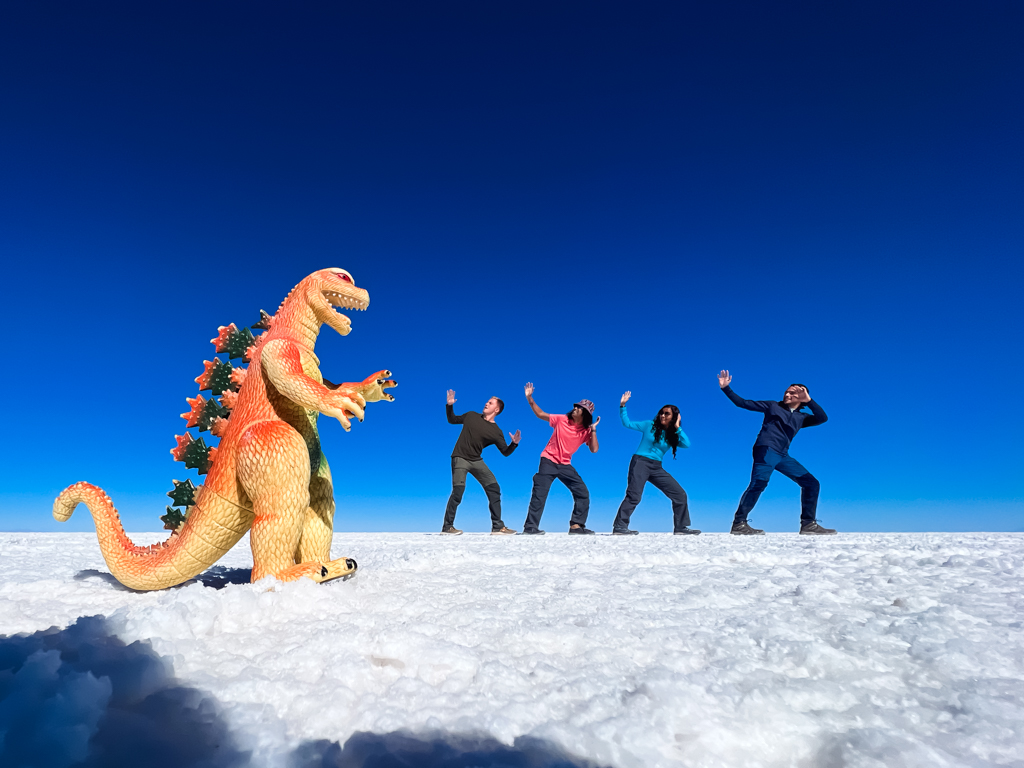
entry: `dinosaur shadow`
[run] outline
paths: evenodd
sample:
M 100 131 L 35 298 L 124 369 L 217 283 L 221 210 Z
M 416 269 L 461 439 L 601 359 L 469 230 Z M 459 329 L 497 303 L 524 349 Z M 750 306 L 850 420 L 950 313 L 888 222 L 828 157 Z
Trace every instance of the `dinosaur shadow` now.
M 251 568 L 231 568 L 215 565 L 194 578 L 168 589 L 177 589 L 197 582 L 213 589 L 219 590 L 231 585 L 248 584 L 251 580 Z M 76 573 L 74 577 L 75 581 L 83 581 L 91 579 L 97 579 L 105 582 L 119 591 L 132 592 L 140 592 L 121 584 L 111 573 L 93 569 L 85 569 Z
M 238 768 L 248 764 L 250 755 L 238 748 L 222 720 L 216 700 L 199 690 L 177 685 L 169 666 L 145 641 L 126 644 L 111 634 L 103 617 L 82 617 L 64 630 L 53 628 L 31 634 L 0 637 L 0 765 L 21 765 L 48 768 L 73 765 L 77 768 L 137 768 L 141 763 L 149 768 Z
M 568 754 L 556 746 L 543 740 L 520 737 L 510 747 L 491 738 L 440 734 L 428 737 L 399 732 L 380 734 L 362 732 L 352 735 L 343 745 L 325 740 L 308 742 L 296 749 L 292 756 L 289 768 L 599 768 L 596 764 Z

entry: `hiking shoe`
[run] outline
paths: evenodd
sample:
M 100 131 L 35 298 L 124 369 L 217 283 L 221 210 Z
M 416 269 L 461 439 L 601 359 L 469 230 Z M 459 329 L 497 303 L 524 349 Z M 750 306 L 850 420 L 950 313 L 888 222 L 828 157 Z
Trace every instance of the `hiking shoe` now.
M 834 529 L 829 529 L 822 526 L 816 521 L 814 521 L 809 524 L 802 525 L 799 533 L 803 535 L 834 535 L 838 532 Z
M 622 529 L 620 530 L 613 530 L 612 535 L 638 535 L 639 531 L 628 529 Z
M 730 533 L 736 535 L 763 535 L 765 531 L 751 527 L 746 521 L 739 523 L 734 523 L 731 529 Z
M 463 531 L 454 527 L 448 527 L 441 530 L 441 534 L 458 535 L 462 535 Z
M 534 530 L 524 530 L 517 535 L 544 535 L 545 531 L 540 529 Z
M 503 527 L 499 529 L 492 530 L 491 535 L 511 535 L 518 533 L 513 529 L 507 527 Z
M 591 535 L 596 532 L 583 526 L 578 527 L 570 527 L 568 533 L 572 535 Z
M 682 530 L 674 531 L 674 535 L 698 535 L 702 532 L 698 529 L 693 529 L 685 526 Z

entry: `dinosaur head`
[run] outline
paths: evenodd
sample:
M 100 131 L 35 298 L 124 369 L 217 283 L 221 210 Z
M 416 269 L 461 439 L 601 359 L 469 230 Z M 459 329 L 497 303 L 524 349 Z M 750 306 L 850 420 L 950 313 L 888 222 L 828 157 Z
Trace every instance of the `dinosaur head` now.
M 348 317 L 340 312 L 341 309 L 365 311 L 369 304 L 369 296 L 366 290 L 356 287 L 351 276 L 347 271 L 337 268 L 318 270 L 306 279 L 305 294 L 306 303 L 313 311 L 318 321 L 329 326 L 342 335 L 347 335 L 351 329 L 351 322 Z

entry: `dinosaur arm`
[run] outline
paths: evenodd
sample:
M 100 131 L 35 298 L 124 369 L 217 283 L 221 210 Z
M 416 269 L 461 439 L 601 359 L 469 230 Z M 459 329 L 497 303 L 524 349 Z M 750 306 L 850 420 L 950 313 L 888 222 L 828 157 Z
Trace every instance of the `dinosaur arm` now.
M 306 374 L 303 370 L 299 349 L 289 341 L 278 339 L 267 343 L 261 354 L 261 365 L 269 380 L 279 392 L 293 402 L 308 410 L 313 410 L 338 419 L 347 432 L 351 426 L 346 411 L 362 420 L 365 401 L 359 393 L 346 389 L 344 385 L 333 391 Z

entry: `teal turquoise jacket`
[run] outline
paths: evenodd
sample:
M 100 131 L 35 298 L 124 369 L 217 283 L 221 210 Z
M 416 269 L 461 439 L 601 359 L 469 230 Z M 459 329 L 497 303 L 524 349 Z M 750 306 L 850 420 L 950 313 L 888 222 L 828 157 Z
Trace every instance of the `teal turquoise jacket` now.
M 639 456 L 660 462 L 667 451 L 671 449 L 663 434 L 657 443 L 654 442 L 654 420 L 649 420 L 634 422 L 629 419 L 626 406 L 622 405 L 620 409 L 620 417 L 624 427 L 642 432 L 641 443 L 634 453 Z M 690 448 L 690 440 L 681 429 L 677 429 L 679 440 L 679 448 Z

